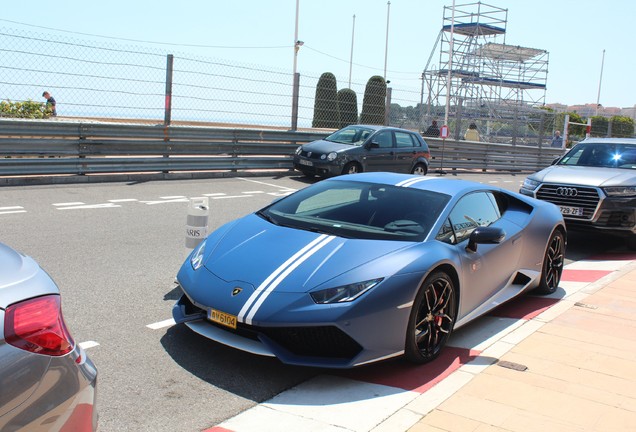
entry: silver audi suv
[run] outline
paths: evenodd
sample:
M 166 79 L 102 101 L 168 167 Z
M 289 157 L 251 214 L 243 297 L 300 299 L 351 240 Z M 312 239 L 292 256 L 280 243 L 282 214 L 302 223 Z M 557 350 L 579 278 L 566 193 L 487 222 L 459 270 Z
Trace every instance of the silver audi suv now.
M 592 229 L 620 235 L 625 238 L 629 247 L 636 250 L 636 139 L 628 138 L 589 138 L 577 144 L 551 166 L 529 176 L 525 180 L 520 190 L 523 194 L 554 203 L 560 208 L 569 229 Z

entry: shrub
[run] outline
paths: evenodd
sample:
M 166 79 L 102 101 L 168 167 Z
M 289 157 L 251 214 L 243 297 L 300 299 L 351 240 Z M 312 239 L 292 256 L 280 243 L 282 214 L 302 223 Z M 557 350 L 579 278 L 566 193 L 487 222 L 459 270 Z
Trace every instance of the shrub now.
M 314 105 L 314 115 L 312 123 L 312 127 L 319 128 L 329 128 L 338 129 L 340 122 L 338 109 L 337 88 L 336 76 L 331 73 L 325 71 L 321 76 L 318 81 L 316 89 Z
M 362 111 L 360 119 L 360 123 L 365 124 L 371 124 L 380 125 L 384 124 L 386 92 L 387 91 L 385 79 L 380 76 L 372 76 L 367 82 L 363 99 Z
M 337 93 L 338 109 L 340 116 L 340 120 L 339 129 L 349 125 L 358 123 L 358 118 L 357 95 L 353 90 L 346 88 L 347 89 L 342 89 Z
M 22 102 L 0 101 L 0 117 L 22 118 L 33 119 L 42 119 L 51 117 L 52 109 L 47 108 L 45 103 L 36 102 L 31 100 Z

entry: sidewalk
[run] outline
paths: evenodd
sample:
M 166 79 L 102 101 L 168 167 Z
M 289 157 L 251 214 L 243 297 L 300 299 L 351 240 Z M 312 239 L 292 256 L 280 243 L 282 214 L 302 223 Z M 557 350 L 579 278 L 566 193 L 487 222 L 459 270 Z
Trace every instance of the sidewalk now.
M 490 366 L 474 377 L 458 391 L 424 416 L 409 432 L 463 431 L 636 431 L 636 266 L 632 264 L 617 273 L 615 279 L 606 285 L 587 287 L 581 291 L 582 297 L 567 310 L 546 323 L 499 358 L 498 362 Z M 417 401 L 410 407 L 416 409 Z
M 438 359 L 426 365 L 414 366 L 398 360 L 346 371 L 331 371 L 300 384 L 204 432 L 279 432 L 283 431 L 332 432 L 410 432 L 559 431 L 636 431 L 636 254 L 605 256 L 566 265 L 559 288 L 553 295 L 542 297 L 529 296 L 502 306 L 476 323 L 457 330 Z

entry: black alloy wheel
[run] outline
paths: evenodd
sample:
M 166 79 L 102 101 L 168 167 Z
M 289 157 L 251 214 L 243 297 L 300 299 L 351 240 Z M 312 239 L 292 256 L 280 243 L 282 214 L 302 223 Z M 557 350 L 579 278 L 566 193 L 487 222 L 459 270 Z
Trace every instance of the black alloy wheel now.
M 421 364 L 430 362 L 438 356 L 448 340 L 455 324 L 457 311 L 456 302 L 456 293 L 452 279 L 445 273 L 440 271 L 427 276 L 415 299 L 409 320 L 405 348 L 405 356 L 409 361 Z
M 554 293 L 558 287 L 564 266 L 565 252 L 565 239 L 563 233 L 557 229 L 551 235 L 544 257 L 541 277 L 539 285 L 535 293 L 546 295 Z

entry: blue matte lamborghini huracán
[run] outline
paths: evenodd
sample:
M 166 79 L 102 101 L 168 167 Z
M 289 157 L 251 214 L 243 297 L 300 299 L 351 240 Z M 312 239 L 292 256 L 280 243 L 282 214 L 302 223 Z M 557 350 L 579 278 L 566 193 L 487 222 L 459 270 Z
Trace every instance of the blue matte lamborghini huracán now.
M 348 368 L 398 356 L 423 364 L 437 357 L 454 330 L 524 292 L 553 293 L 558 286 L 564 262 L 567 232 L 559 209 L 552 204 L 498 188 L 469 181 L 389 173 L 361 173 L 324 180 L 300 190 L 256 212 L 226 224 L 214 231 L 193 251 L 179 271 L 177 280 L 184 293 L 173 308 L 174 319 L 209 339 L 251 353 L 276 357 L 286 364 L 340 368 Z

